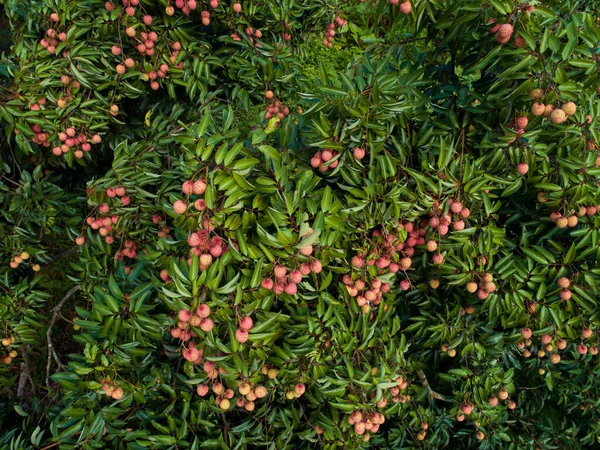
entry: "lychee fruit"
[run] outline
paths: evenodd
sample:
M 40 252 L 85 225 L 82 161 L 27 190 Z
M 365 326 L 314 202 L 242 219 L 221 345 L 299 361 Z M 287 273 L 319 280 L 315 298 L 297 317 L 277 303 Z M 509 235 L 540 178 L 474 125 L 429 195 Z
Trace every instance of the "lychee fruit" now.
M 175 213 L 179 215 L 184 214 L 187 210 L 187 205 L 184 201 L 180 200 L 177 200 L 173 205 L 173 209 Z
M 574 115 L 577 111 L 577 107 L 575 103 L 573 102 L 566 102 L 561 108 L 564 113 L 568 116 Z
M 565 112 L 561 109 L 555 109 L 549 114 L 550 121 L 556 124 L 559 124 L 564 122 L 567 120 L 567 116 Z

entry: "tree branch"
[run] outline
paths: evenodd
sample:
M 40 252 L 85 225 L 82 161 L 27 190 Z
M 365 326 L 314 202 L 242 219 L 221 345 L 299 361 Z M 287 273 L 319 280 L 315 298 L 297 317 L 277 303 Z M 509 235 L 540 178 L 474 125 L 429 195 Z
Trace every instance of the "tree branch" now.
M 424 386 L 428 389 L 428 393 L 431 400 L 436 399 L 449 402 L 452 401 L 443 395 L 433 390 L 429 384 L 427 379 L 423 371 L 418 369 L 417 373 L 423 385 Z
M 59 368 L 62 366 L 54 350 L 54 347 L 51 339 L 52 329 L 54 325 L 62 307 L 71 296 L 77 291 L 81 289 L 81 285 L 77 285 L 72 288 L 58 304 L 52 309 L 53 313 L 47 329 L 46 338 L 47 336 L 48 353 L 46 371 L 46 385 L 49 390 L 50 386 L 49 380 L 52 359 L 53 355 L 55 359 Z
M 29 365 L 28 354 L 30 350 L 30 345 L 25 345 L 23 351 L 23 361 L 21 364 L 21 371 L 19 379 L 18 387 L 17 392 L 17 397 L 22 398 L 24 393 L 27 381 L 31 382 L 32 389 L 36 389 L 30 374 Z

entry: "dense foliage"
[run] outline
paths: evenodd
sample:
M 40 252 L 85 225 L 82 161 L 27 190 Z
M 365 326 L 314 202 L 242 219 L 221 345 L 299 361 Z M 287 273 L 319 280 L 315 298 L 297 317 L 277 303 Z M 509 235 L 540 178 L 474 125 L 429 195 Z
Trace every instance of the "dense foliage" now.
M 0 246 L 0 312 L 3 340 L 0 349 L 0 448 L 121 449 L 166 448 L 461 448 L 576 449 L 600 446 L 599 284 L 600 280 L 600 102 L 600 11 L 594 1 L 403 0 L 175 0 L 1 0 L 11 40 L 0 60 Z

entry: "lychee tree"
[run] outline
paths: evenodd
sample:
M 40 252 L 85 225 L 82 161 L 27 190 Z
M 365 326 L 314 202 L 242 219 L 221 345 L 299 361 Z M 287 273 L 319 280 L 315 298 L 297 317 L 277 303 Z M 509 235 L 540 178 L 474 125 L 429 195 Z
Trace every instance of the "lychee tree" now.
M 592 448 L 598 444 L 598 309 L 600 204 L 598 10 L 594 2 L 473 0 L 269 1 L 46 0 L 38 2 L 1 1 L 12 24 L 13 39 L 0 106 L 4 134 L 0 186 L 2 260 L 0 316 L 4 319 L 0 379 L 7 393 L 3 402 L 22 417 L 21 423 L 0 415 L 4 446 L 75 448 Z

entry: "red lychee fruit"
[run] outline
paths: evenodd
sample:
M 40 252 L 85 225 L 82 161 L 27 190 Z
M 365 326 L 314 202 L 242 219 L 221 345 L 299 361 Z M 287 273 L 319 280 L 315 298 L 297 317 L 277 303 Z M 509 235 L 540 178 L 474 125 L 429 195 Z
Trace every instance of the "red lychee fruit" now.
M 408 1 L 404 1 L 406 2 L 401 3 L 399 8 L 401 13 L 405 15 L 411 14 L 410 13 L 412 9 L 412 4 Z
M 521 329 L 520 333 L 523 339 L 530 339 L 532 336 L 532 331 L 530 328 L 526 327 L 525 327 Z
M 534 116 L 542 116 L 545 112 L 546 106 L 542 103 L 534 103 L 531 111 Z
M 207 188 L 207 183 L 202 179 L 200 179 L 193 183 L 193 192 L 195 195 L 199 195 L 204 194 Z
M 516 124 L 516 128 L 519 129 L 523 130 L 527 127 L 528 123 L 528 118 L 525 116 L 521 116 L 517 118 L 515 122 Z
M 84 245 L 85 241 L 85 238 L 82 236 L 78 236 L 76 239 L 76 243 L 79 247 L 80 246 Z
M 320 273 L 322 270 L 322 263 L 318 260 L 313 260 L 312 262 L 311 260 L 310 267 L 311 271 L 316 274 Z
M 564 289 L 568 288 L 570 285 L 571 284 L 569 279 L 565 277 L 562 277 L 557 280 L 557 282 L 558 286 Z
M 185 181 L 182 185 L 182 192 L 187 195 L 188 195 L 192 194 L 193 190 L 193 186 L 194 184 L 193 182 L 188 180 L 189 181 Z
M 261 282 L 261 287 L 265 289 L 271 290 L 272 289 L 274 284 L 273 280 L 268 278 L 264 278 Z
M 297 397 L 299 397 L 305 393 L 305 385 L 302 383 L 297 383 L 294 388 L 294 392 Z
M 295 283 L 291 282 L 289 283 L 287 283 L 284 288 L 284 292 L 289 295 L 295 295 L 297 292 L 297 286 Z
M 570 290 L 566 289 L 560 292 L 560 297 L 561 299 L 566 301 L 570 300 L 572 296 L 572 292 Z
M 235 333 L 235 337 L 238 342 L 243 344 L 243 343 L 247 342 L 249 334 L 248 335 L 248 331 L 241 329 L 237 329 Z
M 314 246 L 310 245 L 299 250 L 300 254 L 304 255 L 305 256 L 310 256 L 313 252 L 313 247 Z
M 187 322 L 190 320 L 191 316 L 191 312 L 187 310 L 180 310 L 178 314 L 178 317 L 181 322 Z
M 200 384 L 199 386 L 198 384 L 196 391 L 199 396 L 203 397 L 208 394 L 209 390 L 209 387 L 205 384 Z
M 205 332 L 209 332 L 213 329 L 214 325 L 213 321 L 211 319 L 207 318 L 206 318 L 201 322 L 200 326 L 201 330 Z
M 361 160 L 366 154 L 365 150 L 362 148 L 358 147 L 353 150 L 353 155 L 357 160 Z
M 521 163 L 517 165 L 517 171 L 520 175 L 524 175 L 528 172 L 529 168 L 528 164 L 526 163 Z
M 280 265 L 276 265 L 278 266 L 275 266 L 274 271 L 275 277 L 278 279 L 283 279 L 286 277 L 287 271 L 286 267 Z
M 303 275 L 302 274 L 299 270 L 294 270 L 290 273 L 289 277 L 292 282 L 296 284 L 300 283 L 302 280 Z
M 208 318 L 210 315 L 211 311 L 210 307 L 206 304 L 201 304 L 197 307 L 196 314 L 201 318 Z
M 549 114 L 550 121 L 556 124 L 559 124 L 564 122 L 567 120 L 567 116 L 565 112 L 561 109 L 555 109 Z
M 247 331 L 251 330 L 253 327 L 253 322 L 252 318 L 248 316 L 245 316 L 241 319 L 240 324 L 240 329 Z
M 181 200 L 177 200 L 173 205 L 173 211 L 177 214 L 179 215 L 184 214 L 187 210 L 187 205 L 188 204 Z

